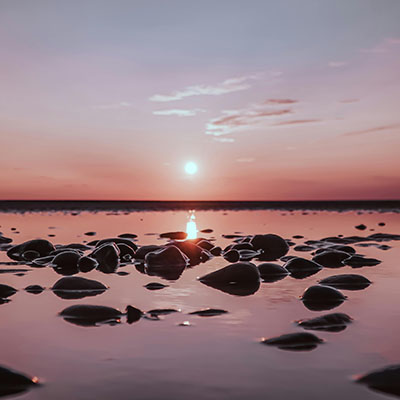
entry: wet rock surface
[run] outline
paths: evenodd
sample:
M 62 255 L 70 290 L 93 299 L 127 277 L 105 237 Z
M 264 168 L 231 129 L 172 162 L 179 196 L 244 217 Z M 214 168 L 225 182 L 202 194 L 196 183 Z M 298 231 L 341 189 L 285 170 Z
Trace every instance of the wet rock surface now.
M 371 389 L 381 392 L 398 396 L 400 396 L 400 364 L 397 364 L 384 367 L 368 373 L 357 378 L 356 382 L 367 386 Z
M 283 350 L 298 351 L 307 351 L 315 349 L 315 348 L 324 341 L 315 335 L 310 333 L 300 332 L 298 333 L 292 333 L 286 334 L 276 337 L 265 339 L 264 337 L 261 341 L 261 343 L 269 346 L 273 346 Z
M 340 332 L 346 329 L 347 325 L 352 322 L 352 318 L 344 313 L 333 313 L 308 319 L 304 319 L 296 321 L 297 325 L 307 330 L 312 330 L 334 332 Z

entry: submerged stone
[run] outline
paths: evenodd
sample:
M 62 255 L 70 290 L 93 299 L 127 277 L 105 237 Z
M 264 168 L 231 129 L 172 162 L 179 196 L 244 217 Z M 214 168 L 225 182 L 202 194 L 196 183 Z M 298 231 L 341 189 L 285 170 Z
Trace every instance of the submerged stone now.
M 5 284 L 0 284 L 0 298 L 5 298 L 9 297 L 13 295 L 17 292 L 17 289 Z
M 187 232 L 177 231 L 175 232 L 170 232 L 162 233 L 160 234 L 160 238 L 167 238 L 173 240 L 185 240 L 187 237 Z
M 10 368 L 0 366 L 0 396 L 4 396 L 24 392 L 40 382 L 37 377 L 31 377 L 16 371 Z
M 343 261 L 351 256 L 347 253 L 342 251 L 336 251 L 338 250 L 333 251 L 327 250 L 314 256 L 312 260 L 317 263 L 325 267 L 330 268 L 336 268 L 343 267 Z
M 341 275 L 336 275 L 328 277 L 324 279 L 319 282 L 320 284 L 329 286 L 333 287 L 337 289 L 352 290 L 361 290 L 366 288 L 372 283 L 367 278 L 361 275 L 353 274 L 345 274 Z
M 30 285 L 26 287 L 23 289 L 29 293 L 34 294 L 38 294 L 42 293 L 45 289 L 42 286 L 38 285 Z
M 317 345 L 324 341 L 315 335 L 311 333 L 301 332 L 296 333 L 285 334 L 280 336 L 267 339 L 263 338 L 260 342 L 263 344 L 277 347 L 284 350 L 301 351 L 306 351 L 311 350 L 317 347 Z
M 178 267 L 183 266 L 185 267 L 188 263 L 188 258 L 175 246 L 168 246 L 152 252 L 147 253 L 145 257 L 145 262 L 149 268 L 158 267 L 164 267 L 162 266 L 171 267 L 175 266 Z
M 381 261 L 373 258 L 366 258 L 361 256 L 355 255 L 352 256 L 347 258 L 343 260 L 343 264 L 348 265 L 354 268 L 357 268 L 367 266 L 375 266 L 381 263 Z
M 166 287 L 168 287 L 168 285 L 165 285 L 161 283 L 156 282 L 153 282 L 146 284 L 144 287 L 149 290 L 158 290 L 162 289 Z
M 304 304 L 307 308 L 311 310 L 316 311 L 328 310 L 336 307 L 340 305 L 347 298 L 340 291 L 332 287 L 319 285 L 315 285 L 308 288 L 304 293 L 301 298 Z
M 371 389 L 379 391 L 385 393 L 400 396 L 400 363 L 395 365 L 391 365 L 371 372 L 361 376 L 356 379 L 356 382 L 367 385 Z
M 120 310 L 110 307 L 98 305 L 81 305 L 79 304 L 68 307 L 59 313 L 59 315 L 69 322 L 75 323 L 75 324 L 83 326 L 94 326 L 98 323 L 120 323 L 120 318 L 124 315 Z
M 81 298 L 87 296 L 96 295 L 104 292 L 108 288 L 100 282 L 94 280 L 88 279 L 81 277 L 65 277 L 60 279 L 55 283 L 51 289 L 54 292 L 60 297 L 65 298 L 75 298 L 73 299 Z
M 49 255 L 55 249 L 52 243 L 44 239 L 34 239 L 12 247 L 7 251 L 7 255 L 12 259 L 19 261 L 23 261 L 23 254 L 28 251 L 36 251 L 40 257 L 44 257 Z
M 234 263 L 238 261 L 239 261 L 240 257 L 240 253 L 236 250 L 232 249 L 225 253 L 223 257 L 225 257 L 223 258 L 229 262 Z
M 315 330 L 333 332 L 338 332 L 342 331 L 346 328 L 348 324 L 352 322 L 352 318 L 344 313 L 333 313 L 309 319 L 305 319 L 296 321 L 297 325 L 307 330 Z
M 192 315 L 196 315 L 204 317 L 216 316 L 228 313 L 228 311 L 220 309 L 207 308 L 202 310 L 191 312 L 188 314 Z
M 260 274 L 258 269 L 253 263 L 247 262 L 239 262 L 234 264 L 231 264 L 223 268 L 216 271 L 210 273 L 199 278 L 200 281 L 204 283 L 207 282 L 212 282 L 224 284 L 243 284 L 250 283 L 259 282 L 260 278 Z
M 257 266 L 261 277 L 263 281 L 270 282 L 274 282 L 278 280 L 282 279 L 289 274 L 289 273 L 286 268 L 278 264 L 272 263 L 262 263 Z
M 255 250 L 262 250 L 263 254 L 259 257 L 264 261 L 272 261 L 286 255 L 289 250 L 289 246 L 285 240 L 281 237 L 277 235 L 271 234 L 266 234 L 264 235 L 257 235 L 253 236 L 250 242 Z

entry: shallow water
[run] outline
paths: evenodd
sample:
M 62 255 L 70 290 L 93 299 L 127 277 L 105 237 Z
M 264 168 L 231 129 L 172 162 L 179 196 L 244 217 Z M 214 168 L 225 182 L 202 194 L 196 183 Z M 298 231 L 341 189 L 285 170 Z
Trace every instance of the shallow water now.
M 382 260 L 380 265 L 355 269 L 348 267 L 337 269 L 325 268 L 316 275 L 300 280 L 289 277 L 274 283 L 262 283 L 260 289 L 253 295 L 241 297 L 231 295 L 201 284 L 196 278 L 228 264 L 221 256 L 186 270 L 177 281 L 172 282 L 139 273 L 133 265 L 119 268 L 130 275 L 104 274 L 98 271 L 77 275 L 100 281 L 111 288 L 102 294 L 78 300 L 63 300 L 48 290 L 38 295 L 30 294 L 22 289 L 35 283 L 49 288 L 61 277 L 50 268 L 0 265 L 0 268 L 29 268 L 23 277 L 8 272 L 0 275 L 0 281 L 19 289 L 10 302 L 0 306 L 1 330 L 1 364 L 38 377 L 43 385 L 17 396 L 22 399 L 189 399 L 289 399 L 293 398 L 322 399 L 380 399 L 388 396 L 354 383 L 351 376 L 400 361 L 398 339 L 400 332 L 399 290 L 400 274 L 400 241 L 384 242 L 393 248 L 387 250 L 353 245 L 359 253 Z M 300 245 L 306 240 L 342 234 L 366 236 L 374 232 L 400 233 L 400 214 L 388 212 L 279 211 L 256 210 L 252 211 L 197 211 L 196 218 L 198 229 L 211 228 L 215 231 L 202 237 L 216 237 L 216 244 L 222 247 L 232 242 L 220 235 L 241 232 L 245 234 L 275 233 L 286 238 L 301 234 L 306 238 L 293 240 Z M 68 212 L 0 213 L 0 231 L 16 243 L 35 238 L 48 238 L 56 245 L 115 236 L 127 232 L 138 234 L 138 244 L 163 244 L 166 240 L 147 234 L 186 229 L 187 211 L 112 213 L 103 212 L 82 212 L 75 216 Z M 325 343 L 308 352 L 291 352 L 260 344 L 260 339 L 303 330 L 292 321 L 325 314 L 331 312 L 345 312 L 355 319 L 342 333 L 315 332 Z M 182 312 L 164 316 L 158 321 L 143 319 L 129 326 L 123 316 L 120 324 L 83 327 L 68 323 L 57 315 L 60 311 L 72 304 L 100 304 L 122 309 L 129 304 L 144 311 L 156 308 L 178 308 Z M 317 312 L 308 310 L 298 298 L 305 289 L 325 277 L 341 273 L 362 274 L 374 283 L 361 291 L 343 291 L 349 298 L 333 311 Z M 227 314 L 207 318 L 186 314 L 207 307 L 226 309 Z M 170 285 L 162 290 L 150 291 L 142 286 L 150 282 L 158 282 Z M 289 254 L 310 258 L 310 253 L 296 252 L 291 248 Z M 353 227 L 361 223 L 367 225 L 368 230 L 360 231 Z M 10 261 L 4 252 L 0 252 L 0 262 Z M 98 235 L 91 237 L 83 235 L 88 231 L 96 231 Z M 191 326 L 178 326 L 185 321 L 189 321 Z

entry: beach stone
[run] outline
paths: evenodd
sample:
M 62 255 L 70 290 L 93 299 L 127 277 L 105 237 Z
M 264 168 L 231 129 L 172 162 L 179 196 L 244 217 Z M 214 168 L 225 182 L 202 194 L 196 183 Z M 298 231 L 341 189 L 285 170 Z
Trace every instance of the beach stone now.
M 230 250 L 226 253 L 224 254 L 223 258 L 229 262 L 234 263 L 238 261 L 239 261 L 240 257 L 240 253 L 236 250 L 232 249 L 233 250 Z
M 58 314 L 69 322 L 73 322 L 79 325 L 88 326 L 92 326 L 98 323 L 105 323 L 109 322 L 114 323 L 118 323 L 123 313 L 119 310 L 111 307 L 98 305 L 85 305 L 77 304 L 66 308 Z
M 228 313 L 228 311 L 222 309 L 218 309 L 209 308 L 201 310 L 188 313 L 191 315 L 196 315 L 204 317 L 207 317 L 216 316 Z
M 95 258 L 99 265 L 98 265 L 97 269 L 105 273 L 112 273 L 116 271 L 119 265 L 119 250 L 114 242 L 107 242 L 96 248 L 90 256 L 91 257 Z
M 231 246 L 231 249 L 240 250 L 250 250 L 254 251 L 255 250 L 251 243 L 247 242 L 242 242 L 235 244 Z
M 177 231 L 175 232 L 170 232 L 162 233 L 160 234 L 160 238 L 167 238 L 173 240 L 185 240 L 187 237 L 187 232 Z
M 5 284 L 0 284 L 0 298 L 5 298 L 10 297 L 16 293 L 17 291 L 17 289 Z
M 341 275 L 334 275 L 321 280 L 319 283 L 323 285 L 329 286 L 333 287 L 337 289 L 348 290 L 361 290 L 367 288 L 372 282 L 362 275 L 352 274 L 343 274 Z
M 131 324 L 140 320 L 144 313 L 139 309 L 129 305 L 126 308 L 127 323 L 130 324 Z
M 37 258 L 40 258 L 40 253 L 34 250 L 27 250 L 29 251 L 25 251 L 22 255 L 22 257 L 24 260 L 31 261 Z
M 368 227 L 366 225 L 362 224 L 355 226 L 356 229 L 360 230 L 364 230 Z
M 0 244 L 7 244 L 12 242 L 13 240 L 13 239 L 0 235 Z
M 135 252 L 131 247 L 123 243 L 117 243 L 116 246 L 118 247 L 119 251 L 119 255 L 121 260 L 131 260 L 134 258 Z
M 138 235 L 130 233 L 126 233 L 118 235 L 118 238 L 136 239 L 138 236 Z
M 325 267 L 330 268 L 336 268 L 343 267 L 343 263 L 342 262 L 350 256 L 348 253 L 341 251 L 329 251 L 329 250 L 318 254 L 314 256 L 312 260 L 317 263 Z
M 167 315 L 174 313 L 180 312 L 181 311 L 174 309 L 170 308 L 166 308 L 164 309 L 153 309 L 146 312 L 146 314 L 151 315 L 149 316 L 157 317 Z
M 134 258 L 140 260 L 144 260 L 147 253 L 154 252 L 164 248 L 163 246 L 153 245 L 146 245 L 138 248 L 134 255 Z
M 97 260 L 88 256 L 83 256 L 79 258 L 78 263 L 78 269 L 82 272 L 87 273 L 85 272 L 89 272 L 94 269 L 97 268 L 98 264 Z
M 89 236 L 95 236 L 96 234 L 96 232 L 92 231 L 87 231 L 89 232 L 85 232 L 84 235 Z
M 380 222 L 379 221 L 378 226 L 385 226 L 386 225 L 385 222 Z
M 262 263 L 257 266 L 257 267 L 259 271 L 260 275 L 263 280 L 270 281 L 271 277 L 273 278 L 278 277 L 284 277 L 288 275 L 289 273 L 286 268 L 278 264 L 272 263 Z
M 369 388 L 385 393 L 400 396 L 400 364 L 395 364 L 378 369 L 361 376 L 356 379 L 356 382 L 367 385 Z
M 323 268 L 321 265 L 314 261 L 313 261 L 298 257 L 297 257 L 289 259 L 284 266 L 286 270 L 287 270 L 292 273 L 293 272 L 313 271 L 317 272 Z
M 220 256 L 222 253 L 222 249 L 220 248 L 222 247 L 217 246 L 213 247 L 210 251 L 210 253 L 214 256 Z
M 277 347 L 284 350 L 301 351 L 313 350 L 316 346 L 324 341 L 315 335 L 311 333 L 303 332 L 297 332 L 293 333 L 285 334 L 280 336 L 267 339 L 263 338 L 260 342 L 263 344 Z
M 40 257 L 44 257 L 49 255 L 55 249 L 52 243 L 44 239 L 33 239 L 35 240 L 30 240 L 15 246 L 11 247 L 7 252 L 8 257 L 15 260 L 20 261 L 24 261 L 22 256 L 25 252 L 30 251 L 36 251 Z
M 208 229 L 203 229 L 199 231 L 202 233 L 212 233 L 213 231 L 213 229 L 207 228 Z
M 197 246 L 203 248 L 201 249 L 205 249 L 209 251 L 213 248 L 214 248 L 214 244 L 210 242 L 207 240 L 202 240 L 197 243 Z
M 352 256 L 347 258 L 343 260 L 343 264 L 348 265 L 354 268 L 357 268 L 367 266 L 375 266 L 381 263 L 381 261 L 373 258 L 366 258 L 361 256 L 355 255 Z
M 317 311 L 328 310 L 336 307 L 343 303 L 346 298 L 340 291 L 332 287 L 320 285 L 315 285 L 308 288 L 304 293 L 301 298 L 305 307 L 313 311 Z
M 40 382 L 37 377 L 30 377 L 17 371 L 10 368 L 4 366 L 0 366 L 0 396 L 5 396 L 9 395 L 23 392 L 27 390 Z
M 205 275 L 199 278 L 200 281 L 204 283 L 211 282 L 222 284 L 246 284 L 250 283 L 259 282 L 260 278 L 260 274 L 258 269 L 253 263 L 247 262 L 239 262 L 237 263 L 231 264 L 223 268 Z
M 137 249 L 137 245 L 131 239 L 125 238 L 115 237 L 117 238 L 108 238 L 97 241 L 95 246 L 98 247 L 99 247 L 107 243 L 108 244 L 112 243 L 117 244 L 122 243 L 132 248 L 132 250 L 136 251 Z M 87 244 L 90 245 L 90 244 L 91 243 Z
M 160 267 L 164 266 L 168 267 L 177 266 L 177 267 L 181 266 L 185 267 L 188 263 L 188 259 L 184 253 L 180 249 L 175 246 L 167 246 L 153 252 L 147 253 L 145 257 L 145 261 L 148 267 Z
M 300 252 L 309 252 L 315 250 L 315 248 L 311 246 L 307 245 L 298 245 L 293 248 L 293 250 Z
M 100 282 L 94 280 L 88 279 L 81 277 L 63 277 L 56 282 L 51 289 L 54 291 L 104 291 L 108 288 Z
M 261 254 L 257 251 L 244 249 L 240 250 L 238 250 L 240 257 L 240 261 L 250 261 L 255 258 L 259 256 Z
M 266 234 L 264 235 L 257 235 L 253 236 L 250 242 L 255 250 L 262 250 L 262 260 L 267 261 L 272 261 L 277 259 L 287 254 L 289 250 L 289 246 L 285 240 L 281 237 L 277 235 L 271 234 Z
M 333 332 L 338 332 L 343 331 L 348 326 L 346 325 L 352 322 L 352 318 L 344 313 L 333 313 L 309 319 L 305 319 L 296 321 L 297 325 L 307 330 L 315 330 Z
M 176 241 L 169 243 L 165 246 L 172 246 L 176 247 L 184 254 L 188 257 L 190 261 L 190 265 L 194 266 L 202 262 L 208 261 L 211 257 L 207 250 L 203 249 L 190 241 L 185 241 L 179 242 Z
M 29 293 L 34 294 L 38 294 L 42 293 L 45 289 L 42 286 L 38 285 L 30 285 L 26 287 L 23 289 Z
M 71 250 L 71 251 L 66 250 L 56 255 L 51 262 L 52 266 L 57 267 L 64 269 L 77 269 L 78 261 L 81 256 L 80 253 Z
M 146 284 L 144 287 L 149 290 L 160 290 L 166 287 L 168 287 L 168 285 L 164 285 L 164 284 L 156 282 L 153 282 Z

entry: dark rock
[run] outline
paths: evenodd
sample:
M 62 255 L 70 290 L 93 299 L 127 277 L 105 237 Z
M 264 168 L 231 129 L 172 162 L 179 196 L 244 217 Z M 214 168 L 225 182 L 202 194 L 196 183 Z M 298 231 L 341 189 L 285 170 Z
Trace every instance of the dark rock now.
M 94 269 L 97 268 L 98 264 L 97 260 L 93 258 L 87 256 L 83 256 L 79 258 L 78 263 L 78 269 L 82 272 L 86 273 L 89 272 Z
M 6 244 L 11 243 L 13 239 L 0 235 L 0 244 Z
M 143 312 L 140 310 L 132 306 L 128 305 L 126 308 L 127 322 L 129 324 L 131 324 L 135 322 L 141 320 L 139 319 L 143 316 Z
M 196 244 L 198 245 L 196 246 L 203 248 L 201 249 L 205 249 L 209 251 L 213 248 L 214 248 L 214 244 L 213 244 L 207 240 L 202 240 Z
M 94 326 L 99 323 L 110 323 L 112 324 L 119 323 L 123 313 L 120 311 L 111 307 L 96 305 L 79 305 L 73 305 L 63 310 L 59 315 L 63 317 L 66 321 L 74 323 L 78 325 L 85 326 Z
M 51 252 L 55 250 L 54 246 L 48 241 L 44 239 L 34 239 L 15 246 L 11 247 L 7 252 L 8 257 L 14 260 L 19 261 L 23 261 L 23 254 L 28 251 L 32 250 L 38 252 L 40 257 L 48 256 Z
M 106 243 L 111 244 L 109 243 L 119 244 L 117 243 L 122 243 L 130 247 L 135 251 L 137 250 L 137 246 L 133 241 L 133 240 L 126 238 L 116 237 L 118 238 L 108 238 L 97 241 L 96 246 L 97 247 L 99 247 L 105 244 Z M 88 245 L 91 245 L 89 242 Z
M 400 240 L 400 235 L 396 234 L 380 233 L 374 233 L 376 234 L 372 234 L 367 237 L 368 240 L 374 240 L 380 242 L 385 241 Z
M 17 289 L 5 284 L 0 284 L 0 298 L 5 298 L 10 297 L 16 293 L 17 291 Z
M 298 257 L 291 258 L 284 266 L 290 273 L 290 276 L 296 279 L 303 279 L 310 276 L 314 275 L 322 269 L 321 265 L 313 261 Z
M 189 258 L 191 267 L 192 266 L 196 265 L 202 262 L 208 261 L 211 257 L 210 253 L 207 250 L 203 249 L 190 241 L 178 242 L 174 241 L 174 242 L 169 243 L 165 246 L 174 246 L 176 247 Z
M 201 233 L 212 233 L 213 231 L 213 229 L 211 229 L 207 228 L 207 229 L 200 230 Z
M 301 235 L 300 235 L 293 235 L 292 238 L 297 239 L 301 239 L 305 237 Z
M 54 258 L 53 256 L 45 256 L 47 257 L 43 257 L 37 258 L 30 263 L 30 266 L 33 267 L 45 267 L 51 264 Z
M 180 249 L 175 246 L 168 246 L 152 252 L 147 253 L 145 257 L 145 261 L 148 267 L 173 266 L 186 266 L 188 263 L 188 259 L 185 255 Z
M 334 288 L 327 286 L 315 285 L 308 288 L 304 293 L 301 298 L 304 304 L 307 308 L 311 310 L 316 311 L 328 310 L 336 307 L 340 305 L 347 298 L 341 292 Z
M 336 275 L 328 277 L 324 279 L 319 282 L 320 284 L 333 287 L 337 289 L 348 290 L 361 290 L 366 288 L 372 283 L 367 278 L 361 275 L 353 274 L 344 274 L 342 275 Z
M 228 252 L 224 254 L 223 258 L 229 262 L 234 263 L 238 261 L 239 261 L 240 257 L 240 253 L 236 250 L 229 250 Z
M 95 258 L 99 265 L 98 265 L 97 269 L 104 273 L 114 273 L 117 269 L 119 265 L 119 250 L 114 242 L 109 242 L 111 243 L 106 242 L 95 249 L 90 256 L 91 257 Z
M 147 253 L 154 252 L 164 248 L 163 246 L 153 245 L 146 245 L 138 248 L 138 249 L 135 253 L 134 258 L 140 260 L 144 260 Z
M 76 243 L 69 243 L 71 244 L 63 245 L 59 246 L 58 244 L 56 247 L 56 251 L 63 250 L 75 250 L 79 252 L 83 252 L 87 250 L 91 250 L 92 248 L 92 246 L 84 245 L 86 244 Z M 53 254 L 54 252 L 50 253 Z
M 6 396 L 23 392 L 38 384 L 39 382 L 37 377 L 30 377 L 26 375 L 9 368 L 0 365 L 0 396 Z
M 42 293 L 45 289 L 42 286 L 38 285 L 30 285 L 26 287 L 23 289 L 29 293 L 34 294 L 38 294 Z
M 217 246 L 215 247 L 213 247 L 210 251 L 210 253 L 214 256 L 220 256 L 222 254 L 222 250 L 221 247 Z
M 129 246 L 123 243 L 118 243 L 116 244 L 119 250 L 119 254 L 121 262 L 122 261 L 129 261 L 133 259 L 135 254 L 135 251 Z
M 377 226 L 385 226 L 385 222 L 381 222 L 377 224 L 379 225 Z
M 400 396 L 400 364 L 395 365 L 391 365 L 371 372 L 361 376 L 356 379 L 356 382 L 367 385 L 371 389 L 381 392 L 398 396 Z
M 129 233 L 126 233 L 118 235 L 119 238 L 121 238 L 134 239 L 138 237 L 136 234 Z
M 367 228 L 366 225 L 362 224 L 355 226 L 356 229 L 361 230 L 365 230 Z
M 203 283 L 212 282 L 222 284 L 245 284 L 250 283 L 259 282 L 260 278 L 260 274 L 257 267 L 253 264 L 249 262 L 237 262 L 239 263 L 232 264 L 203 276 L 199 280 Z
M 88 231 L 90 232 L 85 232 L 84 235 L 89 236 L 95 236 L 96 234 L 96 232 L 92 231 Z
M 173 309 L 152 309 L 146 313 L 149 317 L 150 315 L 150 319 L 154 319 L 158 320 L 160 315 L 161 316 L 168 315 L 174 313 L 180 312 L 179 310 Z
M 250 250 L 254 251 L 255 250 L 251 244 L 252 243 L 246 242 L 242 242 L 240 243 L 234 244 L 231 248 L 231 249 L 240 250 Z
M 220 309 L 216 309 L 209 308 L 201 310 L 188 313 L 191 315 L 196 315 L 204 317 L 216 316 L 228 313 L 228 311 Z
M 51 289 L 57 296 L 66 299 L 78 299 L 83 298 L 87 296 L 95 296 L 104 292 L 108 288 L 100 282 L 80 277 L 64 277 L 59 280 L 55 283 Z
M 274 346 L 284 350 L 301 351 L 306 351 L 311 350 L 317 347 L 317 345 L 324 341 L 313 334 L 304 332 L 299 332 L 297 333 L 293 333 L 287 334 L 272 338 L 266 339 L 263 338 L 261 342 L 266 345 Z
M 315 250 L 315 248 L 311 246 L 305 245 L 299 245 L 292 248 L 296 251 L 303 252 L 307 252 Z
M 240 256 L 240 261 L 250 261 L 255 258 L 259 256 L 260 254 L 258 251 L 250 250 L 243 249 L 238 251 Z
M 162 289 L 166 287 L 168 287 L 168 285 L 165 285 L 161 283 L 156 282 L 153 282 L 146 284 L 144 287 L 149 290 L 158 290 Z
M 250 242 L 255 250 L 262 250 L 262 261 L 272 261 L 286 255 L 289 250 L 289 247 L 286 241 L 281 237 L 277 235 L 271 234 L 267 234 L 263 235 L 256 235 L 252 238 Z
M 185 232 L 178 231 L 176 232 L 168 232 L 160 234 L 160 238 L 167 238 L 173 240 L 185 240 L 187 237 L 187 233 Z
M 282 266 L 278 264 L 272 263 L 262 263 L 257 266 L 261 277 L 263 281 L 268 282 L 274 282 L 283 278 L 288 275 L 289 272 Z
M 68 251 L 69 250 L 61 252 L 55 256 L 52 261 L 50 265 L 53 267 L 56 272 L 62 275 L 72 275 L 79 272 L 78 267 L 78 261 L 81 255 L 77 252 L 72 250 Z
M 347 258 L 343 260 L 343 264 L 348 265 L 354 268 L 357 268 L 367 266 L 375 266 L 381 263 L 381 261 L 373 258 L 366 258 L 361 256 L 355 255 L 352 256 Z
M 40 254 L 37 251 L 33 250 L 27 250 L 29 251 L 25 251 L 22 255 L 22 257 L 24 260 L 31 261 L 37 258 L 40 258 Z
M 341 251 L 325 251 L 321 253 L 320 253 L 313 257 L 313 261 L 325 267 L 330 268 L 336 268 L 343 267 L 343 263 L 342 263 L 345 259 L 349 258 L 349 254 Z
M 342 313 L 334 313 L 309 319 L 305 319 L 297 321 L 296 322 L 299 326 L 307 330 L 314 330 L 332 332 L 338 332 L 342 331 L 346 328 L 348 324 L 352 322 L 352 318 L 346 314 Z

